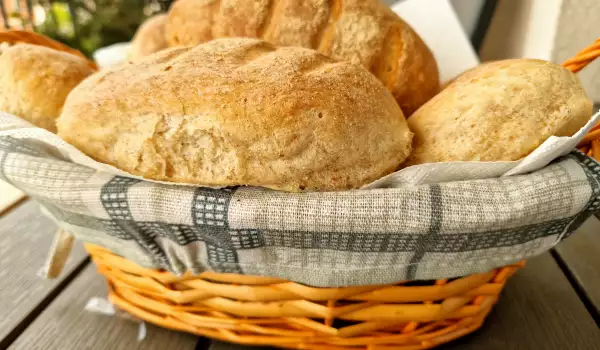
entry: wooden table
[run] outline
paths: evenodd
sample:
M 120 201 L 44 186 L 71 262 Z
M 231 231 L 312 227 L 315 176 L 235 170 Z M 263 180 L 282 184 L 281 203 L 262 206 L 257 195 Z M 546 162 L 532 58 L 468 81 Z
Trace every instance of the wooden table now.
M 36 275 L 42 266 L 56 227 L 53 222 L 41 214 L 36 203 L 5 185 L 0 184 L 0 335 L 0 349 L 20 350 L 43 349 L 90 349 L 94 350 L 133 349 L 205 349 L 218 350 L 247 348 L 209 340 L 148 325 L 146 338 L 138 342 L 139 323 L 123 317 L 110 316 L 84 311 L 85 304 L 92 298 L 106 296 L 106 286 L 80 246 L 75 247 L 60 278 L 56 280 L 45 280 Z M 439 349 L 503 349 L 554 349 L 569 350 L 600 349 L 600 221 L 593 217 L 573 236 L 561 244 L 557 250 L 530 260 L 525 268 L 509 281 L 499 303 L 480 331 Z

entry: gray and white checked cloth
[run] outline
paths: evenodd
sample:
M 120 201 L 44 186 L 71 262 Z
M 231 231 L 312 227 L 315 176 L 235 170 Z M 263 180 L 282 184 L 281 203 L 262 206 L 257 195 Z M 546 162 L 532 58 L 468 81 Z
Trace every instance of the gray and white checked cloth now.
M 397 281 L 449 278 L 485 271 L 545 252 L 576 229 L 592 214 L 600 209 L 600 164 L 578 152 L 572 153 L 533 173 L 492 179 L 450 182 L 393 188 L 321 193 L 287 193 L 258 188 L 241 187 L 222 190 L 187 186 L 162 184 L 108 174 L 69 161 L 30 140 L 0 136 L 0 177 L 27 193 L 36 200 L 68 231 L 84 242 L 100 245 L 143 266 L 168 270 L 174 273 L 213 271 L 278 277 L 314 286 L 343 286 L 389 283 Z

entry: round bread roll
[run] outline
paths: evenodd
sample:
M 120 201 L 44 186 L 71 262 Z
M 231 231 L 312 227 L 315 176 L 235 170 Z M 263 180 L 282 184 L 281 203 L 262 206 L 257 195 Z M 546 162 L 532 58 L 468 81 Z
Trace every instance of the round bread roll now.
M 16 44 L 16 45 L 3 49 L 0 58 L 0 110 L 23 118 L 37 126 L 48 130 L 56 133 L 56 122 L 68 93 L 86 77 L 94 72 L 85 59 L 71 54 L 40 46 L 27 44 Z
M 165 25 L 167 21 L 167 14 L 160 14 L 148 18 L 138 29 L 132 40 L 130 51 L 129 53 L 132 60 L 138 60 L 140 58 L 167 48 L 168 45 L 165 34 Z
M 167 49 L 140 61 L 103 70 L 87 79 L 70 93 L 58 123 L 58 135 L 92 157 L 136 175 L 151 179 L 214 186 L 250 185 L 289 191 L 316 190 L 340 190 L 357 188 L 397 169 L 410 153 L 412 137 L 402 112 L 387 89 L 364 68 L 345 62 L 336 62 L 312 50 L 294 47 L 280 48 L 256 39 L 233 38 L 216 40 L 194 47 Z
M 571 136 L 588 122 L 592 114 L 592 102 L 587 96 L 577 76 L 559 65 L 537 59 L 513 59 L 482 64 L 458 77 L 442 91 L 413 114 L 408 120 L 409 126 L 415 134 L 414 150 L 405 165 L 454 161 L 514 161 L 525 157 L 551 136 Z
M 315 49 L 321 53 L 338 60 L 346 60 L 362 65 L 376 75 L 392 93 L 406 115 L 410 114 L 439 91 L 439 76 L 435 60 L 431 52 L 411 27 L 379 0 L 281 0 L 277 1 L 259 0 L 177 0 L 170 9 L 166 27 L 168 40 L 171 46 L 200 44 L 220 37 L 251 37 L 260 38 L 279 46 L 297 46 Z

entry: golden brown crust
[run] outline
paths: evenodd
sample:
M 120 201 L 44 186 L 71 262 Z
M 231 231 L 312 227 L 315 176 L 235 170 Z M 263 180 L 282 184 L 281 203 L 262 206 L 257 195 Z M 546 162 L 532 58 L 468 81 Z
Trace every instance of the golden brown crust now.
M 435 60 L 431 52 L 415 32 L 384 4 L 377 0 L 309 0 L 305 1 L 287 0 L 179 0 L 171 7 L 167 24 L 169 42 L 173 45 L 195 45 L 220 37 L 258 37 L 280 46 L 296 46 L 312 48 L 335 59 L 351 61 L 370 69 L 392 92 L 407 116 L 439 91 L 439 76 Z
M 3 49 L 0 58 L 0 110 L 23 118 L 37 126 L 56 132 L 56 122 L 68 93 L 87 76 L 94 72 L 85 59 L 71 54 L 40 46 L 27 44 L 19 44 Z
M 413 114 L 407 121 L 415 135 L 414 150 L 405 165 L 452 161 L 513 161 L 525 157 L 551 136 L 571 136 L 587 123 L 592 113 L 592 102 L 586 95 L 577 77 L 565 68 L 545 61 L 530 59 L 515 59 L 487 63 L 468 71 L 457 78 L 442 91 Z
M 391 91 L 405 113 L 408 117 L 422 105 L 440 91 L 438 67 L 433 56 L 420 37 L 407 25 L 402 25 L 394 22 L 390 27 L 383 46 L 384 53 L 380 55 L 372 71 L 387 87 Z
M 140 58 L 167 48 L 168 44 L 166 38 L 165 27 L 167 20 L 167 14 L 159 14 L 161 15 L 156 15 L 149 18 L 139 27 L 132 41 L 130 52 L 130 58 L 136 60 Z
M 191 46 L 206 42 L 214 38 L 213 29 L 215 18 L 219 13 L 218 10 L 222 0 L 178 0 L 171 5 L 169 12 L 166 27 L 166 34 L 167 40 L 170 46 Z
M 319 44 L 315 42 L 318 38 L 320 30 L 326 26 L 330 10 L 326 0 L 313 0 L 290 2 L 279 0 L 272 2 L 270 18 L 263 26 L 263 30 L 258 37 L 281 46 L 297 46 L 311 48 L 317 48 Z
M 264 22 L 268 19 L 270 0 L 237 1 L 225 0 L 221 0 L 219 7 L 213 7 L 212 11 L 217 15 L 213 27 L 213 38 L 228 37 L 257 37 Z
M 60 136 L 97 160 L 114 165 L 126 171 L 152 179 L 217 186 L 251 185 L 289 191 L 310 190 L 339 190 L 357 188 L 395 170 L 409 154 L 412 137 L 401 111 L 389 91 L 366 70 L 346 62 L 336 62 L 312 50 L 293 47 L 278 48 L 257 39 L 236 38 L 215 40 L 193 48 L 172 48 L 150 56 L 140 62 L 107 69 L 87 79 L 70 94 L 58 124 Z

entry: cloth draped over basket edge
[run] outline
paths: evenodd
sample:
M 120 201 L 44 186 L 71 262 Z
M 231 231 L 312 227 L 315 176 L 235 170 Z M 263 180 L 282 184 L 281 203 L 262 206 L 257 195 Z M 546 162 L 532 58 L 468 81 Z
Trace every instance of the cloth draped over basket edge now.
M 546 251 L 575 230 L 593 213 L 600 209 L 600 164 L 579 152 L 574 152 L 533 173 L 493 179 L 450 182 L 397 188 L 318 193 L 288 193 L 249 187 L 214 189 L 160 184 L 104 173 L 63 159 L 32 142 L 3 135 L 0 139 L 0 177 L 24 191 L 40 203 L 62 227 L 84 242 L 100 245 L 145 267 L 166 269 L 174 273 L 212 271 L 278 277 L 310 285 L 331 287 L 390 283 L 402 280 L 422 280 L 457 277 L 488 270 L 534 256 Z

